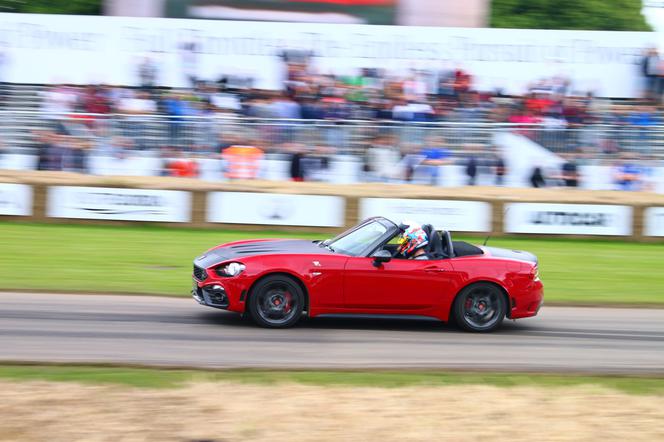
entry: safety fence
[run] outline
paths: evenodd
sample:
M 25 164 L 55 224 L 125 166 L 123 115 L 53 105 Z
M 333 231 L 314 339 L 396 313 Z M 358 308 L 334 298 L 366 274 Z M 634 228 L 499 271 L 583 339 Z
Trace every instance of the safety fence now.
M 652 194 L 632 194 L 627 196 L 613 192 L 578 191 L 572 200 L 559 193 L 534 194 L 522 189 L 529 198 L 523 198 L 512 192 L 466 193 L 458 190 L 454 193 L 429 195 L 421 190 L 411 192 L 365 192 L 336 187 L 300 189 L 289 185 L 281 188 L 229 186 L 206 189 L 177 186 L 156 189 L 153 182 L 144 182 L 142 188 L 112 185 L 101 181 L 71 185 L 58 178 L 50 183 L 0 183 L 0 220 L 28 220 L 42 222 L 92 223 L 137 222 L 164 223 L 181 226 L 253 229 L 280 227 L 289 230 L 317 231 L 329 235 L 368 217 L 380 215 L 395 220 L 412 219 L 433 224 L 438 229 L 479 234 L 512 234 L 619 237 L 636 240 L 664 238 L 664 197 Z
M 57 114 L 32 111 L 0 111 L 0 130 L 6 149 L 21 149 L 30 151 L 38 144 L 39 130 L 49 130 L 72 137 L 57 141 L 64 144 L 75 144 L 82 140 L 89 149 L 103 144 L 122 143 L 123 148 L 144 151 L 171 147 L 181 151 L 200 153 L 216 152 L 220 146 L 231 143 L 256 145 L 267 151 L 283 151 L 290 144 L 299 144 L 310 147 L 326 147 L 337 153 L 362 154 L 372 144 L 389 142 L 399 146 L 406 153 L 430 145 L 441 145 L 461 155 L 471 149 L 485 149 L 491 146 L 492 136 L 499 132 L 509 131 L 524 135 L 553 152 L 560 153 L 582 150 L 592 156 L 598 157 L 623 152 L 635 152 L 640 154 L 664 156 L 664 125 L 653 122 L 634 124 L 623 122 L 608 124 L 568 125 L 556 120 L 535 124 L 518 123 L 468 122 L 438 121 L 434 122 L 347 120 L 313 120 L 267 119 L 243 117 L 233 114 L 213 114 L 206 116 L 131 115 L 117 114 Z M 377 139 L 386 135 L 392 136 L 389 141 Z

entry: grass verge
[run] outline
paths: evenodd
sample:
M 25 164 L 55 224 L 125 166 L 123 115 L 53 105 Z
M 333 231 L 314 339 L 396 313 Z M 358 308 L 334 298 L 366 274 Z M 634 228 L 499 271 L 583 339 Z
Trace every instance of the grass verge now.
M 313 239 L 322 237 L 317 234 L 296 234 L 270 231 L 244 232 L 221 230 L 205 230 L 143 226 L 132 227 L 32 224 L 0 222 L 0 289 L 24 289 L 65 291 L 136 293 L 189 296 L 191 264 L 194 257 L 214 245 L 238 239 L 266 237 L 301 238 Z M 664 305 L 664 272 L 660 271 L 664 256 L 664 247 L 660 245 L 601 240 L 541 239 L 507 237 L 491 239 L 490 245 L 531 251 L 540 257 L 540 268 L 546 291 L 546 301 L 550 303 Z
M 222 381 L 255 384 L 274 384 L 293 383 L 320 386 L 338 386 L 392 388 L 414 386 L 485 385 L 500 387 L 568 387 L 584 385 L 600 386 L 631 394 L 664 395 L 664 378 L 600 376 L 587 376 L 515 373 L 466 373 L 425 371 L 427 372 L 367 371 L 287 371 L 231 370 L 217 371 L 139 368 L 54 365 L 0 365 L 0 379 L 23 381 L 43 380 L 57 382 L 73 382 L 95 384 L 112 384 L 142 388 L 177 388 L 191 382 L 218 382 Z

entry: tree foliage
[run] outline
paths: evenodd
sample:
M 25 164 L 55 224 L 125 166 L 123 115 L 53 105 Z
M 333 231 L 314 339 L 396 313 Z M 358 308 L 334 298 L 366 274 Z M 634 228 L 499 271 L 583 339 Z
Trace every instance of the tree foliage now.
M 98 15 L 102 13 L 103 0 L 0 0 L 0 12 L 33 13 L 56 14 L 93 15 Z
M 499 28 L 589 30 L 642 31 L 651 31 L 650 27 L 641 13 L 642 0 L 493 0 L 491 4 L 491 11 L 490 26 Z

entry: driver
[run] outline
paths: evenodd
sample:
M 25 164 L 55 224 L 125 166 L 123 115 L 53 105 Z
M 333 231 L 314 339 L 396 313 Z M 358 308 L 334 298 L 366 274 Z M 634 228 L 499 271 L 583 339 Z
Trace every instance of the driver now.
M 399 243 L 397 254 L 402 256 L 407 259 L 424 260 L 429 260 L 430 258 L 426 252 L 425 248 L 428 244 L 428 238 L 426 233 L 418 223 L 403 223 L 409 226 L 405 228 Z

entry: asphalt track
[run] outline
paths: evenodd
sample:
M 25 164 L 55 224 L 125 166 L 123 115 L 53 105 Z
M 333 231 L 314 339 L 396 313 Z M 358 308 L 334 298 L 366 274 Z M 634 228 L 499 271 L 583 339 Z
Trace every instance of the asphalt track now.
M 219 368 L 253 367 L 258 368 L 295 368 L 334 369 L 385 368 L 454 369 L 652 374 L 664 375 L 664 309 L 633 309 L 544 307 L 538 317 L 514 322 L 506 321 L 502 329 L 491 334 L 469 334 L 438 322 L 376 319 L 308 319 L 295 328 L 283 330 L 263 330 L 234 314 L 197 305 L 192 299 L 149 297 L 0 293 L 0 361 L 130 364 Z

